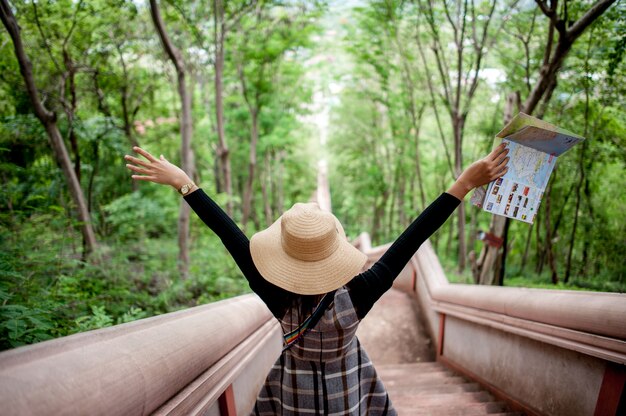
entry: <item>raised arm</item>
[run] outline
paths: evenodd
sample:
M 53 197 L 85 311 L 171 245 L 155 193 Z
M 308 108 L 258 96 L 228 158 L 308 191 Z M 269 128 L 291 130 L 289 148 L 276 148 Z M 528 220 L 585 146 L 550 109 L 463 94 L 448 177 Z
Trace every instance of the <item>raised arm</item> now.
M 461 202 L 468 192 L 505 174 L 507 170 L 508 150 L 503 143 L 486 157 L 475 162 L 463 172 L 446 193 L 442 194 L 417 217 L 413 222 L 396 240 L 379 260 L 368 270 L 360 274 L 349 282 L 350 295 L 358 315 L 362 319 L 369 311 L 375 302 L 392 286 L 393 282 L 423 242 L 431 236 L 447 219 Z
M 248 281 L 252 290 L 257 293 L 273 312 L 282 310 L 280 301 L 282 290 L 263 279 L 252 261 L 249 248 L 249 240 L 235 223 L 202 189 L 198 188 L 183 170 L 166 160 L 162 154 L 158 159 L 142 148 L 134 147 L 133 150 L 144 157 L 147 161 L 128 155 L 124 157 L 129 163 L 126 167 L 137 174 L 132 175 L 132 179 L 147 181 L 171 186 L 178 191 L 185 185 L 192 184 L 189 190 L 184 196 L 185 200 L 199 217 L 210 229 L 216 233 L 237 264 Z

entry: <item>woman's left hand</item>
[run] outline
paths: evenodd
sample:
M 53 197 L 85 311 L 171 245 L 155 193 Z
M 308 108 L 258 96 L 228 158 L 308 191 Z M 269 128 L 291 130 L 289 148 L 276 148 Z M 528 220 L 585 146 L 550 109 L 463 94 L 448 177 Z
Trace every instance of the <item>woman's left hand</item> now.
M 463 172 L 457 179 L 448 192 L 453 195 L 462 200 L 467 193 L 475 188 L 488 183 L 504 175 L 508 169 L 506 165 L 509 160 L 508 153 L 508 149 L 503 142 L 487 156 L 475 162 L 463 171 Z
M 185 184 L 193 182 L 182 169 L 166 160 L 162 154 L 158 159 L 142 148 L 135 146 L 132 150 L 144 157 L 147 161 L 129 155 L 125 155 L 125 159 L 129 162 L 125 167 L 138 174 L 132 175 L 132 179 L 146 181 L 173 186 L 177 191 Z

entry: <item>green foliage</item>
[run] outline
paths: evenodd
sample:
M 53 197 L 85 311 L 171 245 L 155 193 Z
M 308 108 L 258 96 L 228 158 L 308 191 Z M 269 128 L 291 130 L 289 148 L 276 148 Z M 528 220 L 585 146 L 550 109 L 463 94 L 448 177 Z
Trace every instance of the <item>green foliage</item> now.
M 0 236 L 3 249 L 0 253 L 0 349 L 5 349 L 79 332 L 106 327 L 238 295 L 249 291 L 247 284 L 219 240 L 214 235 L 204 232 L 197 236 L 192 253 L 192 262 L 188 279 L 179 281 L 176 266 L 177 248 L 173 236 L 112 241 L 112 246 L 102 248 L 88 264 L 76 258 L 76 247 L 71 247 L 80 239 L 67 221 L 58 221 L 51 215 L 40 215 L 22 224 L 18 233 L 11 229 L 3 229 Z M 201 225 L 198 220 L 195 225 L 199 230 Z
M 108 232 L 123 241 L 130 240 L 141 240 L 147 237 L 152 238 L 161 236 L 174 238 L 176 208 L 173 198 L 163 198 L 164 192 L 155 193 L 149 197 L 143 196 L 139 191 L 121 196 L 102 207 L 105 217 L 105 223 Z
M 191 262 L 187 279 L 181 279 L 178 267 L 177 222 L 180 198 L 173 190 L 148 183 L 132 184 L 123 157 L 135 143 L 180 165 L 180 109 L 175 72 L 165 57 L 145 3 L 114 0 L 72 1 L 12 2 L 41 97 L 47 108 L 53 111 L 87 201 L 101 249 L 86 259 L 84 255 L 75 208 L 63 175 L 51 151 L 45 129 L 34 115 L 7 31 L 0 31 L 0 348 L 5 349 L 136 320 L 248 292 L 247 283 L 217 237 L 196 218 L 191 219 Z M 193 101 L 195 180 L 222 206 L 233 201 L 235 222 L 242 218 L 242 201 L 249 174 L 253 113 L 257 116 L 258 137 L 250 233 L 269 224 L 293 203 L 308 200 L 316 187 L 317 160 L 325 159 L 329 165 L 333 207 L 350 237 L 369 230 L 376 245 L 389 242 L 451 182 L 452 174 L 442 142 L 450 143 L 452 136 L 438 64 L 433 52 L 434 32 L 452 46 L 454 37 L 443 4 L 435 2 L 432 15 L 423 1 L 369 1 L 353 6 L 339 2 L 307 1 L 259 1 L 254 8 L 245 0 L 223 1 L 226 27 L 223 75 L 225 139 L 229 148 L 234 196 L 221 190 L 215 108 L 215 5 L 177 0 L 159 3 L 173 41 L 184 54 Z M 563 275 L 571 247 L 571 281 L 556 288 L 624 291 L 625 269 L 624 175 L 626 160 L 624 4 L 616 4 L 585 32 L 564 62 L 554 94 L 542 111 L 546 120 L 587 136 L 587 142 L 560 158 L 550 195 L 552 206 L 553 247 L 558 274 Z M 506 2 L 497 2 L 496 16 L 509 16 L 491 24 L 488 34 L 500 30 L 482 65 L 491 71 L 480 78 L 464 130 L 463 160 L 468 163 L 486 152 L 502 123 L 504 96 L 516 90 L 525 98 L 540 72 L 548 30 L 545 19 L 532 1 L 505 10 Z M 545 255 L 546 222 L 544 210 L 530 234 L 527 224 L 512 223 L 505 284 L 551 287 Z M 457 235 L 449 222 L 431 239 L 452 281 L 472 283 L 470 271 L 455 273 Z M 489 2 L 479 2 L 465 33 L 470 37 L 486 23 Z M 489 215 L 468 208 L 469 233 L 489 227 Z M 471 75 L 476 51 L 468 43 L 461 65 Z M 568 2 L 569 12 L 574 19 L 590 6 L 588 1 Z M 327 130 L 311 121 L 327 114 Z M 459 63 L 453 55 L 445 64 L 452 73 Z M 424 58 L 418 50 L 418 40 L 426 48 Z M 328 146 L 318 145 L 321 137 L 328 138 Z M 578 212 L 574 203 L 581 190 Z
M 129 310 L 121 315 L 115 321 L 106 311 L 105 306 L 99 306 L 91 305 L 91 314 L 79 317 L 75 319 L 76 329 L 77 332 L 81 332 L 98 329 L 111 326 L 115 324 L 119 325 L 119 324 L 131 322 L 140 319 L 145 318 L 148 314 L 140 308 L 131 306 Z
M 54 328 L 54 323 L 47 314 L 47 311 L 37 308 L 33 309 L 18 305 L 2 305 L 0 308 L 0 338 L 11 347 L 15 347 L 47 340 L 54 338 L 50 333 Z M 6 295 L 5 301 L 9 299 L 9 295 L 2 291 L 1 295 Z M 2 346 L 6 348 L 7 344 Z
M 112 325 L 113 320 L 106 312 L 104 306 L 92 306 L 91 308 L 92 314 L 90 315 L 79 317 L 75 321 L 77 328 L 80 332 L 96 329 L 107 327 Z
M 347 80 L 331 117 L 332 187 L 336 210 L 352 235 L 368 229 L 375 244 L 389 242 L 403 229 L 403 215 L 411 219 L 421 210 L 421 186 L 426 196 L 426 205 L 451 184 L 451 171 L 442 141 L 448 143 L 448 152 L 453 152 L 451 120 L 461 115 L 448 110 L 450 91 L 468 86 L 465 77 L 456 85 L 456 70 L 461 63 L 467 78 L 473 73 L 476 51 L 468 52 L 489 20 L 489 2 L 481 2 L 465 16 L 466 35 L 462 57 L 456 54 L 455 38 L 461 33 L 463 3 L 403 2 L 372 0 L 353 9 L 343 32 L 343 47 L 349 61 L 344 67 Z M 546 120 L 587 137 L 587 141 L 559 158 L 548 197 L 552 207 L 549 220 L 557 277 L 570 279 L 569 284 L 601 290 L 622 290 L 626 277 L 624 243 L 626 224 L 620 211 L 626 202 L 623 196 L 625 159 L 624 145 L 625 129 L 623 86 L 624 74 L 622 34 L 626 8 L 618 3 L 596 21 L 574 45 L 557 80 L 557 88 L 548 101 L 537 109 Z M 506 95 L 517 90 L 523 103 L 537 80 L 543 62 L 548 31 L 547 19 L 535 4 L 514 2 L 518 6 L 509 8 L 506 2 L 496 2 L 493 19 L 486 34 L 493 37 L 482 65 L 486 72 L 480 77 L 467 120 L 463 127 L 463 146 L 459 150 L 466 165 L 489 152 L 494 135 L 501 129 Z M 509 232 L 509 250 L 505 280 L 527 276 L 529 285 L 535 284 L 533 279 L 549 272 L 546 251 L 546 203 L 544 198 L 538 220 L 529 233 L 529 225 L 513 220 Z M 449 221 L 431 238 L 441 259 L 452 264 L 458 261 L 458 232 Z M 467 237 L 489 227 L 490 215 L 470 207 L 466 211 Z M 569 2 L 567 9 L 572 22 L 589 9 L 589 2 Z M 456 276 L 451 265 L 448 270 L 455 281 L 473 283 L 469 269 Z M 418 124 L 411 121 L 411 113 L 425 104 L 425 110 Z M 468 248 L 476 254 L 482 249 L 482 241 Z M 437 43 L 445 46 L 435 55 Z M 454 74 L 449 83 L 443 81 L 450 74 Z M 417 168 L 424 172 L 420 182 Z M 467 97 L 461 97 L 461 111 Z

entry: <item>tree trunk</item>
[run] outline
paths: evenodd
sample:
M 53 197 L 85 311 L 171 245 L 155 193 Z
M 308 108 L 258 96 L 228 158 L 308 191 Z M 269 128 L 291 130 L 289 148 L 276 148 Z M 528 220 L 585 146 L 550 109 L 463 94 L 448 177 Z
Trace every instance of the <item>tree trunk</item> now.
M 421 170 L 421 165 L 420 148 L 419 144 L 420 140 L 420 134 L 421 120 L 426 106 L 422 105 L 419 110 L 417 118 L 414 115 L 414 111 L 412 111 L 412 119 L 414 127 L 415 145 L 415 153 L 416 179 L 417 179 L 420 192 L 420 203 L 421 201 L 420 210 L 425 209 L 426 205 L 426 198 L 424 188 L 424 182 Z
M 243 207 L 243 213 L 242 222 L 244 231 L 250 216 L 252 201 L 252 196 L 255 172 L 256 170 L 256 164 L 258 137 L 258 109 L 251 109 L 251 135 L 248 170 L 248 177 L 246 182 L 246 186 L 244 190 Z
M 541 235 L 541 226 L 537 225 L 536 230 L 537 247 L 536 252 L 536 258 L 537 256 L 536 264 L 535 273 L 539 275 L 543 274 L 543 268 L 545 265 L 546 251 L 544 242 Z M 541 224 L 540 220 L 539 222 L 540 216 L 538 212 L 536 220 L 537 224 Z
M 124 76 L 124 81 L 120 93 L 120 102 L 122 110 L 122 119 L 123 123 L 122 128 L 127 139 L 132 147 L 140 145 L 133 132 L 133 125 L 129 108 L 128 97 L 128 75 L 125 62 L 121 57 L 121 50 L 120 53 L 120 62 L 121 60 Z M 92 74 L 92 78 L 94 85 L 94 93 L 96 94 L 98 102 L 98 110 L 110 119 L 113 119 L 110 109 L 106 103 L 106 98 L 99 84 L 99 73 L 98 69 L 95 69 Z M 133 191 L 137 191 L 139 187 L 138 181 L 131 181 L 131 186 Z M 139 112 L 139 107 L 138 105 L 133 113 Z
M 255 208 L 255 199 L 253 195 L 251 203 L 251 210 L 250 217 L 252 220 L 255 227 L 255 229 L 260 230 L 261 226 L 258 214 L 256 209 Z
M 86 254 L 93 252 L 97 247 L 97 243 L 85 197 L 75 172 L 64 142 L 56 123 L 56 114 L 48 110 L 39 99 L 39 93 L 35 84 L 32 69 L 32 65 L 24 50 L 19 26 L 7 0 L 0 0 L 0 18 L 9 33 L 14 46 L 14 50 L 26 88 L 34 110 L 35 114 L 45 129 L 47 134 L 57 162 L 61 167 L 71 195 L 77 209 L 78 217 L 81 223 L 81 231 Z
M 454 143 L 454 159 L 455 177 L 458 178 L 462 172 L 463 167 L 462 152 L 462 139 L 465 119 L 455 115 L 453 121 Z M 461 272 L 465 269 L 467 253 L 465 235 L 465 226 L 466 222 L 465 205 L 462 201 L 457 210 L 458 218 L 457 227 L 458 225 L 458 271 Z
M 381 199 L 379 203 L 374 202 L 374 212 L 373 219 L 372 230 L 371 234 L 372 240 L 375 244 L 379 244 L 381 239 L 381 230 L 384 226 L 382 223 L 384 216 L 385 209 L 389 195 L 388 189 L 381 194 Z
M 585 175 L 585 185 L 583 190 L 585 195 L 587 207 L 589 213 L 588 220 L 583 223 L 584 234 L 582 256 L 582 261 L 580 273 L 584 278 L 587 275 L 589 254 L 590 242 L 591 241 L 590 237 L 591 221 L 593 221 L 594 213 L 592 202 L 589 175 Z M 593 160 L 591 157 L 587 165 L 586 171 L 591 172 Z
M 454 241 L 454 217 L 449 218 L 449 230 L 448 237 L 446 245 L 446 256 L 449 257 L 451 256 L 452 244 L 453 239 Z
M 551 279 L 553 284 L 558 284 L 558 278 L 554 256 L 553 247 L 553 243 L 552 241 L 553 237 L 551 223 L 551 199 L 552 183 L 551 183 L 545 194 L 545 215 L 546 237 L 546 250 L 548 262 L 551 270 Z
M 438 232 L 434 233 L 434 249 L 436 253 L 439 253 L 439 245 L 440 241 L 443 241 L 443 230 L 442 232 Z M 440 183 L 436 184 L 438 185 L 438 189 L 445 189 L 447 179 L 446 176 L 445 172 L 441 174 L 436 175 L 439 180 Z M 436 161 L 435 165 L 438 165 L 440 161 L 438 157 L 437 157 L 435 163 Z M 453 216 L 449 217 L 453 219 Z M 452 222 L 452 219 L 448 220 Z
M 222 0 L 214 0 L 214 26 L 215 60 L 214 64 L 215 74 L 215 105 L 218 142 L 217 155 L 219 156 L 221 172 L 220 172 L 222 188 L 228 195 L 228 199 L 226 205 L 226 212 L 231 217 L 233 212 L 232 189 L 232 179 L 229 149 L 226 143 L 224 121 L 223 94 L 224 47 L 225 45 L 226 27 L 224 17 L 224 6 Z
M 528 230 L 525 247 L 521 262 L 520 273 L 524 274 L 523 273 L 526 266 L 527 261 L 530 248 L 530 244 L 532 237 L 532 232 L 535 224 L 531 224 Z
M 564 278 L 564 282 L 568 283 L 570 277 L 572 256 L 574 246 L 579 214 L 580 208 L 581 197 L 580 192 L 581 187 L 582 187 L 585 175 L 584 166 L 584 160 L 586 139 L 582 144 L 580 159 L 579 169 L 580 169 L 579 175 L 580 175 L 579 181 L 576 187 L 576 206 L 574 212 L 574 218 L 567 257 L 565 274 Z
M 191 146 L 192 128 L 191 110 L 193 90 L 193 86 L 187 90 L 186 80 L 183 72 L 178 78 L 178 88 L 182 103 L 182 112 L 181 135 L 182 139 L 181 146 L 181 167 L 191 179 L 195 174 L 193 154 Z M 182 278 L 188 277 L 189 263 L 189 245 L 190 223 L 190 206 L 181 198 L 178 221 L 179 262 L 179 268 Z
M 271 181 L 272 173 L 270 167 L 270 153 L 269 149 L 265 152 L 264 159 L 264 174 L 261 182 L 261 186 L 263 201 L 264 212 L 265 218 L 266 226 L 272 225 L 272 216 L 273 218 L 271 203 L 271 187 L 272 189 Z
M 495 284 L 497 274 L 496 263 L 500 262 L 500 256 L 499 256 L 501 248 L 495 247 L 485 244 L 479 260 L 477 266 L 479 274 L 477 278 L 475 277 L 479 284 L 487 285 L 491 285 Z M 500 237 L 504 235 L 506 221 L 506 217 L 493 215 L 491 222 L 490 232 L 495 235 Z
M 121 98 L 122 113 L 123 121 L 123 131 L 131 146 L 132 147 L 139 146 L 139 143 L 133 133 L 133 127 L 130 116 L 128 108 L 127 95 L 127 90 L 128 88 L 125 80 L 123 88 L 122 89 Z M 137 181 L 132 181 L 132 191 L 138 191 L 139 185 Z
M 67 71 L 64 76 L 64 81 L 62 87 L 64 91 L 62 92 L 61 96 L 63 96 L 69 80 L 70 103 L 68 104 L 63 98 L 62 100 L 64 109 L 67 117 L 69 134 L 68 134 L 71 150 L 74 156 L 74 171 L 80 184 L 81 178 L 81 162 L 78 141 L 78 139 L 75 132 L 74 125 L 77 103 L 76 85 L 75 81 L 76 69 L 70 56 L 64 45 L 63 55 L 65 67 Z
M 585 152 L 587 145 L 587 139 L 582 144 L 580 151 L 579 166 L 579 172 L 580 178 L 576 188 L 576 206 L 574 214 L 574 223 L 573 223 L 565 271 L 564 282 L 568 284 L 570 276 L 573 250 L 574 246 L 579 214 L 581 199 L 581 189 L 585 180 L 586 173 L 585 170 Z M 585 119 L 584 128 L 584 137 L 587 137 L 589 125 L 589 83 L 588 78 L 585 78 L 585 111 L 584 115 Z M 589 38 L 587 50 L 587 55 L 585 61 L 585 68 L 587 73 L 589 73 L 589 62 L 590 50 L 593 43 L 593 31 Z
M 395 214 L 395 209 L 397 197 L 397 190 L 400 173 L 396 164 L 395 168 L 392 168 L 392 175 L 390 193 L 390 205 L 388 209 L 387 216 L 387 226 L 385 229 L 385 237 L 388 238 L 394 234 Z
M 495 266 L 504 264 L 500 258 L 501 254 L 501 247 L 495 247 L 485 243 L 477 260 L 476 264 L 471 266 L 474 273 L 474 279 L 477 283 L 492 285 L 499 281 L 500 269 Z M 519 109 L 519 93 L 512 93 L 508 95 L 504 115 L 504 124 L 508 123 L 512 118 L 517 109 Z M 491 221 L 489 232 L 499 237 L 504 237 L 507 224 L 505 216 L 493 215 Z M 506 239 L 502 245 L 508 244 Z
M 286 151 L 281 149 L 278 154 L 278 164 L 277 187 L 277 206 L 275 211 L 278 217 L 283 214 L 284 208 L 284 162 Z
M 458 216 L 458 254 L 459 258 L 458 265 L 458 271 L 460 272 L 465 271 L 467 250 L 466 246 L 465 233 L 466 216 L 465 209 L 465 205 L 462 201 L 457 210 Z
M 131 146 L 139 146 L 139 143 L 133 133 L 133 126 L 130 113 L 128 106 L 128 87 L 125 81 L 122 87 L 121 96 L 121 101 L 123 124 L 123 131 Z
M 475 256 L 475 250 L 477 231 L 478 233 L 477 226 L 477 215 L 478 207 L 469 206 L 470 214 L 470 225 L 468 235 L 468 253 L 474 253 L 473 256 Z
M 271 196 L 270 201 L 270 209 L 273 217 L 278 212 L 277 199 L 278 192 L 279 186 L 278 182 L 279 168 L 279 157 L 276 150 L 272 149 L 269 153 L 269 170 L 270 174 L 268 178 L 269 192 Z
M 190 178 L 194 178 L 194 168 L 193 155 L 191 147 L 192 128 L 191 107 L 191 102 L 192 98 L 191 93 L 187 90 L 186 79 L 186 70 L 184 60 L 179 50 L 172 44 L 166 31 L 160 13 L 159 7 L 156 0 L 150 0 L 150 7 L 152 19 L 166 53 L 176 68 L 178 88 L 178 93 L 181 100 L 181 119 L 180 123 L 181 139 L 181 167 L 187 174 Z M 185 202 L 181 200 L 178 222 L 179 264 L 179 269 L 182 278 L 186 278 L 188 274 L 189 262 L 189 224 L 190 208 Z
M 511 220 L 510 218 L 506 218 L 504 228 L 503 237 L 503 243 L 501 256 L 494 273 L 497 277 L 496 284 L 503 287 L 505 277 L 506 263 L 509 246 L 508 237 Z
M 88 211 L 91 212 L 93 204 L 93 190 L 94 180 L 99 168 L 99 143 L 102 137 L 103 136 L 99 136 L 96 140 L 92 142 L 93 155 L 92 164 L 93 162 L 93 167 L 89 176 L 88 186 L 87 193 L 87 197 Z
M 419 145 L 420 139 L 420 130 L 422 118 L 426 105 L 422 103 L 418 111 L 416 107 L 415 99 L 414 95 L 416 90 L 408 60 L 403 44 L 399 37 L 399 30 L 396 29 L 392 37 L 397 46 L 403 69 L 403 74 L 402 78 L 404 82 L 406 91 L 408 95 L 406 106 L 410 116 L 415 142 L 415 162 L 417 178 L 420 194 L 420 211 L 426 207 L 426 201 L 423 181 L 421 171 L 421 165 Z M 394 21 L 393 24 L 395 25 L 398 23 Z M 411 181 L 411 186 L 414 184 Z
M 405 203 L 406 183 L 407 177 L 403 174 L 399 181 L 397 194 L 398 206 L 397 204 L 398 214 L 398 222 L 400 226 L 400 229 L 404 229 L 408 226 L 406 214 L 405 209 Z

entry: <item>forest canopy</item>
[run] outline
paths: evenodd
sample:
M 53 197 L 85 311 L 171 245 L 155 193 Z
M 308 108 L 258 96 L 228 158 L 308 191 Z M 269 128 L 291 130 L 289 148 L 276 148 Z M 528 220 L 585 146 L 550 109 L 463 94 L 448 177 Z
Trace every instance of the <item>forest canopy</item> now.
M 351 0 L 197 0 L 138 1 L 102 0 L 0 1 L 0 180 L 0 339 L 2 349 L 125 322 L 246 293 L 247 284 L 221 244 L 171 188 L 131 181 L 124 159 L 133 146 L 141 146 L 178 164 L 235 219 L 248 236 L 266 227 L 295 202 L 309 201 L 317 186 L 318 169 L 327 166 L 333 209 L 351 239 L 366 230 L 375 245 L 389 243 L 473 161 L 489 152 L 495 135 L 512 115 L 522 111 L 584 136 L 586 140 L 559 158 L 533 225 L 493 216 L 465 202 L 431 240 L 451 282 L 624 292 L 626 285 L 625 267 L 626 137 L 625 87 L 626 5 L 612 0 Z M 477 237 L 487 232 L 503 239 L 503 247 L 492 247 Z

